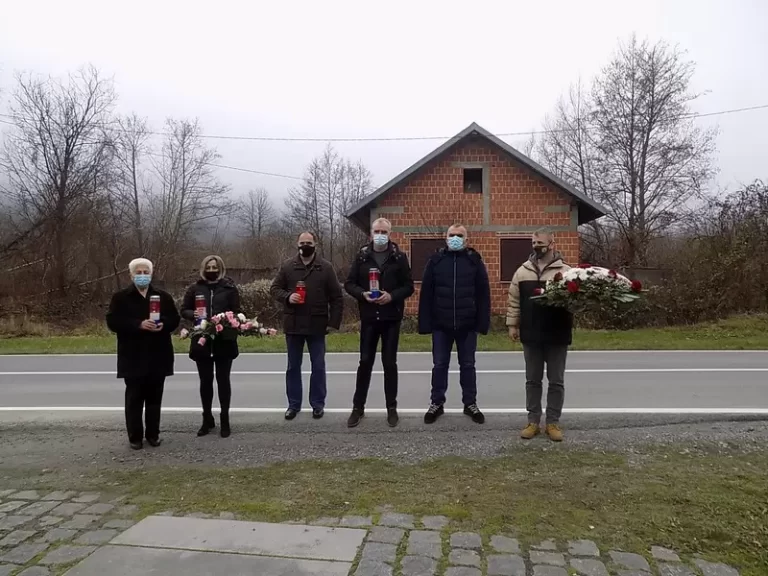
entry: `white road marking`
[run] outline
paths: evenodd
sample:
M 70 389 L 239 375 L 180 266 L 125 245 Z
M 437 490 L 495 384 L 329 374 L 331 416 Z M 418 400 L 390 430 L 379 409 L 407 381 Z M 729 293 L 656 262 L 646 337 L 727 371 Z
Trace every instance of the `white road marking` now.
M 768 372 L 768 367 L 735 367 L 729 368 L 707 367 L 692 367 L 690 368 L 617 368 L 595 369 L 567 369 L 565 373 L 574 374 L 601 374 L 624 373 L 728 373 L 751 372 Z M 0 376 L 115 376 L 116 372 L 112 371 L 28 371 L 0 372 Z M 274 376 L 285 375 L 285 370 L 275 370 L 271 371 L 232 371 L 232 375 Z M 476 374 L 525 374 L 525 369 L 493 370 L 481 370 L 476 370 Z M 428 370 L 399 370 L 399 375 L 429 375 L 433 371 Z M 326 375 L 356 375 L 356 370 L 328 370 Z M 198 375 L 197 371 L 176 371 L 174 375 Z M 459 374 L 460 370 L 449 370 L 449 374 Z M 383 371 L 372 371 L 373 375 L 383 375 Z M 309 375 L 311 371 L 303 371 L 302 374 Z
M 763 415 L 768 416 L 768 408 L 682 408 L 564 408 L 563 412 L 571 414 L 626 414 L 649 415 Z M 71 406 L 59 406 L 47 407 L 33 406 L 31 407 L 0 407 L 0 412 L 107 412 L 124 413 L 125 407 Z M 231 407 L 230 412 L 243 413 L 282 414 L 287 410 L 283 407 Z M 522 408 L 491 408 L 482 410 L 487 414 L 527 414 L 526 410 Z M 162 412 L 167 413 L 199 413 L 200 407 L 163 407 Z M 425 408 L 398 408 L 398 412 L 402 414 L 421 414 L 425 413 Z M 349 413 L 352 408 L 326 408 L 325 413 Z M 385 408 L 366 408 L 366 413 L 382 414 L 387 412 Z M 460 414 L 464 412 L 461 408 L 445 408 L 445 412 L 451 414 Z M 304 411 L 310 414 L 310 409 Z
M 768 350 L 731 350 L 709 349 L 690 350 L 682 349 L 665 349 L 661 350 L 641 349 L 639 350 L 569 350 L 568 355 L 581 354 L 703 354 L 752 354 L 756 353 L 768 354 Z M 54 358 L 71 357 L 92 358 L 115 357 L 116 353 L 61 354 L 0 354 L 0 359 L 5 358 Z M 242 352 L 239 356 L 286 356 L 286 352 Z M 522 351 L 476 351 L 478 355 L 522 355 Z M 425 355 L 432 356 L 430 351 L 405 351 L 398 352 L 398 356 L 405 355 Z M 326 356 L 359 356 L 359 352 L 327 352 Z M 181 358 L 188 358 L 188 353 L 178 353 L 174 356 Z

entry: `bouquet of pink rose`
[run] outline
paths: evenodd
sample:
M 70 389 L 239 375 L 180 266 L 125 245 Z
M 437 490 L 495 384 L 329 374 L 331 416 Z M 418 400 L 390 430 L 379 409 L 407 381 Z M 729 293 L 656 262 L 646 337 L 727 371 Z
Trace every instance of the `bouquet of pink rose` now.
M 183 339 L 199 337 L 198 344 L 204 346 L 210 338 L 211 341 L 218 338 L 227 339 L 233 339 L 239 336 L 273 336 L 278 332 L 273 328 L 267 328 L 255 319 L 247 319 L 243 313 L 235 315 L 232 311 L 215 315 L 209 319 L 204 319 L 196 326 L 192 330 L 182 329 L 179 336 Z

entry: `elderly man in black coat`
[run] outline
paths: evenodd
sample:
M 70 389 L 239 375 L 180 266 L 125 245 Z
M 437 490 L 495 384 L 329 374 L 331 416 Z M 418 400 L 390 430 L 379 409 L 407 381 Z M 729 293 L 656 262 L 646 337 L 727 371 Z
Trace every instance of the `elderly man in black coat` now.
M 448 229 L 445 248 L 438 251 L 428 260 L 423 276 L 419 302 L 419 334 L 432 334 L 433 359 L 431 404 L 424 418 L 425 423 L 433 423 L 443 414 L 448 384 L 448 375 L 452 346 L 456 343 L 460 372 L 460 381 L 464 411 L 475 423 L 483 423 L 486 419 L 477 406 L 477 391 L 475 361 L 478 333 L 487 334 L 490 328 L 490 286 L 486 267 L 479 253 L 467 245 L 467 229 L 460 225 L 453 225 Z
M 156 447 L 162 443 L 159 434 L 161 407 L 165 378 L 174 374 L 174 352 L 171 335 L 180 323 L 180 316 L 171 295 L 151 285 L 153 266 L 149 260 L 141 258 L 130 262 L 129 266 L 132 282 L 132 286 L 114 293 L 106 318 L 108 328 L 117 335 L 117 377 L 124 379 L 126 384 L 125 401 L 126 425 L 131 448 L 137 450 L 143 448 L 144 428 L 142 421 L 142 412 L 146 409 L 146 439 L 151 446 Z M 150 301 L 159 299 L 159 318 L 150 317 Z

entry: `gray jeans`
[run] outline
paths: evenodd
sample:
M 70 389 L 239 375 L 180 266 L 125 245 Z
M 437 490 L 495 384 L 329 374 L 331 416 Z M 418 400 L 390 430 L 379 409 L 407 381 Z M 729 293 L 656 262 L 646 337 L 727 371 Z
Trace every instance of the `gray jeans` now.
M 564 387 L 564 378 L 568 346 L 537 346 L 523 345 L 525 362 L 526 378 L 526 405 L 529 423 L 539 424 L 542 416 L 542 405 L 543 381 L 545 363 L 548 383 L 546 417 L 547 424 L 554 424 L 559 422 L 563 408 L 565 392 Z

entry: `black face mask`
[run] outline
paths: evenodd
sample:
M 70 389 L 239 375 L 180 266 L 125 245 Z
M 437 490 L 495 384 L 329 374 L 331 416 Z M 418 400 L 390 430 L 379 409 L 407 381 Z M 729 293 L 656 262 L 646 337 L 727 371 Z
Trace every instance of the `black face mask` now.
M 204 271 L 204 276 L 206 280 L 212 282 L 218 280 L 219 276 L 219 272 L 215 271 Z
M 300 254 L 304 257 L 309 257 L 313 255 L 315 251 L 315 246 L 307 245 L 303 245 L 299 247 L 299 249 Z
M 549 247 L 547 246 L 536 246 L 538 247 L 534 247 L 534 252 L 538 260 L 544 258 L 549 251 Z

